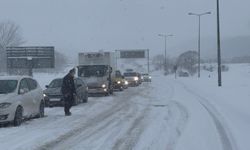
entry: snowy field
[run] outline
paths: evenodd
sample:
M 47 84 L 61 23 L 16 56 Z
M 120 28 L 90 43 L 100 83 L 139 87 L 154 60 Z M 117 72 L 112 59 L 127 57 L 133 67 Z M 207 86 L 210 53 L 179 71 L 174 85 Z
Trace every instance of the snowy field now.
M 113 96 L 107 97 L 91 97 L 88 103 L 79 105 L 72 108 L 72 116 L 65 117 L 62 107 L 46 108 L 46 118 L 30 120 L 26 122 L 19 127 L 6 127 L 0 128 L 0 149 L 7 150 L 17 149 L 20 150 L 31 150 L 35 149 L 40 150 L 52 149 L 65 150 L 128 150 L 132 149 L 139 150 L 250 150 L 250 131 L 248 128 L 250 125 L 250 64 L 240 64 L 238 65 L 230 65 L 229 72 L 223 72 L 223 87 L 217 87 L 217 78 L 216 73 L 211 73 L 209 78 L 209 72 L 202 72 L 200 80 L 195 77 L 174 79 L 174 76 L 164 76 L 157 72 L 153 73 L 153 83 L 144 83 L 140 87 L 130 88 L 122 92 L 116 92 Z M 63 76 L 66 72 L 62 74 L 35 74 L 35 78 L 38 80 L 42 87 L 49 83 L 51 79 Z

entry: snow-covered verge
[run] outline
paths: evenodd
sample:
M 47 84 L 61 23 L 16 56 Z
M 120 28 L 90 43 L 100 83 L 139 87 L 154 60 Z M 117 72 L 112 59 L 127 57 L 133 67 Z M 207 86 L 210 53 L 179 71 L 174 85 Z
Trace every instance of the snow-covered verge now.
M 229 72 L 222 72 L 222 87 L 217 87 L 217 76 L 216 72 L 207 72 L 203 71 L 199 80 L 197 77 L 187 78 L 178 78 L 176 81 L 190 92 L 196 95 L 197 99 L 201 101 L 202 105 L 206 105 L 216 116 L 220 121 L 224 128 L 226 133 L 229 137 L 228 141 L 231 141 L 231 146 L 235 147 L 235 149 L 244 150 L 250 150 L 250 145 L 249 141 L 250 137 L 250 129 L 249 131 L 250 123 L 250 68 L 250 64 L 234 64 L 229 66 Z M 186 135 L 185 139 L 191 138 L 191 135 Z

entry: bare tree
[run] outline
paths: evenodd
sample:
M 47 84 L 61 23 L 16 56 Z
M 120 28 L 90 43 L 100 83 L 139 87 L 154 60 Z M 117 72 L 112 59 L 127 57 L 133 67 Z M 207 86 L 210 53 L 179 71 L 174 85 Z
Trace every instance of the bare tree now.
M 197 66 L 196 65 L 198 62 L 198 53 L 195 51 L 188 51 L 183 53 L 178 57 L 177 62 L 178 68 L 182 69 L 186 69 L 191 75 L 195 74 L 197 70 Z
M 157 55 L 153 57 L 152 62 L 153 65 L 155 70 L 164 70 L 165 64 L 165 60 L 164 55 Z M 175 64 L 175 58 L 173 58 L 167 57 L 166 60 L 166 72 L 169 73 L 173 73 L 173 68 Z
M 164 69 L 164 65 L 165 59 L 163 55 L 157 55 L 153 57 L 152 61 L 153 67 L 154 65 L 155 70 L 160 70 Z
M 6 50 L 5 52 L 6 47 L 15 46 L 19 46 L 23 44 L 24 42 L 23 38 L 21 34 L 20 27 L 13 22 L 7 21 L 9 22 L 1 22 L 0 25 L 0 61 L 1 65 L 0 68 L 0 72 L 6 71 L 6 63 L 7 65 L 6 56 Z

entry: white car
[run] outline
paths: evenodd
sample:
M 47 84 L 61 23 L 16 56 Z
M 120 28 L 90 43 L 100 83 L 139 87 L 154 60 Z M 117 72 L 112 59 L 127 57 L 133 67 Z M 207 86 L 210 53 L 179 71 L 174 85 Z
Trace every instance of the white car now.
M 138 73 L 134 72 L 125 72 L 124 75 L 125 80 L 127 80 L 128 84 L 128 86 L 139 86 L 140 82 L 139 80 Z
M 0 77 L 0 124 L 7 123 L 13 123 L 14 126 L 18 126 L 22 123 L 23 119 L 37 117 L 43 117 L 44 115 L 44 100 L 43 91 L 37 81 L 31 78 L 32 77 L 18 76 L 2 76 L 4 77 Z
M 151 82 L 152 80 L 152 78 L 149 74 L 145 73 L 141 75 L 143 76 L 140 78 L 142 78 L 142 82 Z

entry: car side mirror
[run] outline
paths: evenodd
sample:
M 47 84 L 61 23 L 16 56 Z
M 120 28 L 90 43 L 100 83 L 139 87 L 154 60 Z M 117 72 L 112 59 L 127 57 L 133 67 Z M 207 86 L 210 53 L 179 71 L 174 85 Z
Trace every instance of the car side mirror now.
M 22 94 L 26 94 L 25 93 L 24 89 L 20 89 L 19 92 L 19 94 L 24 95 Z
M 47 85 L 44 87 L 49 88 L 49 86 Z
M 21 89 L 19 90 L 19 94 L 23 95 L 24 94 L 28 92 L 29 90 L 25 88 L 23 89 Z

